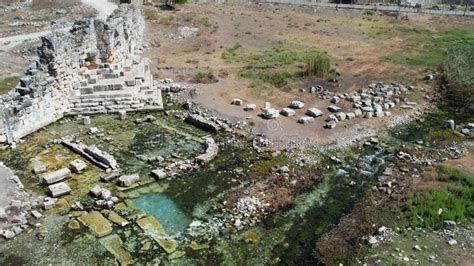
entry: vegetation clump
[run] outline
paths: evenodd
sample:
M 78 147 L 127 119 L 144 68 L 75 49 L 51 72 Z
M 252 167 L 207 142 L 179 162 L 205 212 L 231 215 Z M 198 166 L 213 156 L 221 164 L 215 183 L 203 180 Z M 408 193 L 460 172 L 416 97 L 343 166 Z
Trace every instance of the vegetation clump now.
M 447 97 L 452 105 L 464 111 L 474 111 L 474 44 L 470 45 L 458 45 L 451 47 L 448 51 L 442 66 L 443 72 L 443 78 L 448 85 Z
M 8 92 L 14 88 L 18 83 L 19 81 L 19 77 L 13 76 L 15 77 L 8 77 L 2 80 L 0 80 L 0 94 L 4 94 Z
M 445 220 L 453 220 L 459 223 L 466 221 L 466 219 L 474 217 L 474 177 L 460 171 L 444 165 L 440 165 L 437 169 L 440 181 L 448 182 L 444 187 L 434 189 L 426 193 L 410 197 L 405 204 L 406 210 L 406 216 L 411 227 L 431 228 L 436 230 L 441 229 Z

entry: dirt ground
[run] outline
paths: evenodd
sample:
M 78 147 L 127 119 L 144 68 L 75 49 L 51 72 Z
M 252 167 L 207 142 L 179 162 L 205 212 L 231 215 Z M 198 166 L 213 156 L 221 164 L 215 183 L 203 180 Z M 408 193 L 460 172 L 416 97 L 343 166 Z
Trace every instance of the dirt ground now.
M 428 70 L 421 68 L 415 68 L 392 64 L 382 59 L 386 56 L 407 48 L 401 36 L 374 37 L 374 33 L 382 29 L 390 29 L 394 23 L 398 26 L 436 28 L 447 23 L 454 26 L 473 22 L 451 17 L 436 17 L 429 15 L 410 15 L 404 20 L 398 20 L 378 13 L 369 18 L 360 11 L 323 9 L 310 7 L 300 7 L 276 5 L 247 4 L 187 4 L 174 11 L 165 11 L 157 7 L 147 7 L 148 16 L 146 37 L 151 46 L 144 52 L 152 61 L 153 69 L 157 78 L 171 78 L 179 82 L 189 83 L 197 72 L 211 72 L 218 77 L 219 82 L 210 84 L 191 84 L 200 90 L 200 94 L 189 97 L 195 102 L 231 120 L 245 120 L 252 124 L 256 132 L 263 132 L 276 142 L 295 138 L 308 139 L 312 142 L 326 144 L 331 143 L 348 142 L 360 135 L 370 135 L 371 130 L 404 117 L 408 112 L 393 111 L 398 117 L 366 119 L 357 119 L 340 122 L 335 130 L 324 129 L 324 118 L 320 117 L 313 124 L 301 125 L 295 122 L 304 114 L 304 110 L 298 110 L 295 117 L 281 117 L 274 121 L 268 121 L 258 117 L 259 109 L 265 102 L 270 102 L 277 110 L 285 107 L 293 100 L 303 101 L 307 107 L 316 107 L 322 110 L 332 104 L 327 100 L 321 100 L 310 94 L 301 92 L 300 89 L 308 89 L 312 85 L 326 84 L 326 80 L 297 80 L 282 88 L 271 86 L 239 77 L 239 71 L 245 66 L 245 62 L 228 62 L 222 58 L 222 53 L 237 44 L 241 44 L 240 53 L 262 53 L 281 43 L 290 51 L 316 48 L 329 54 L 333 60 L 333 66 L 342 76 L 342 81 L 333 89 L 337 92 L 349 92 L 379 81 L 386 83 L 399 82 L 408 85 L 419 85 L 431 89 L 432 85 L 421 82 Z M 199 28 L 198 34 L 194 37 L 179 39 L 168 38 L 178 28 L 185 26 Z M 257 111 L 247 112 L 242 109 L 248 103 L 257 103 Z M 235 106 L 229 105 L 234 98 L 244 99 L 244 106 Z M 351 111 L 350 107 L 342 111 Z M 421 93 L 418 100 L 423 98 Z

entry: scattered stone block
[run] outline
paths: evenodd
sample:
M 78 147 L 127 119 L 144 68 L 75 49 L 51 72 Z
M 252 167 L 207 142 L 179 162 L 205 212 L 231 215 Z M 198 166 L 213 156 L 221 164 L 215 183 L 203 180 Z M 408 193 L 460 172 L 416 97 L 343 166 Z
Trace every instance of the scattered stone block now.
M 310 116 L 315 118 L 323 115 L 324 113 L 320 110 L 316 108 L 309 108 L 306 113 L 306 115 Z
M 328 122 L 325 126 L 325 128 L 330 129 L 332 129 L 336 127 L 336 121 L 332 120 Z
M 120 120 L 125 120 L 127 116 L 127 114 L 126 110 L 120 110 L 118 111 L 119 119 Z
M 5 208 L 1 207 L 0 208 L 0 221 L 4 221 L 8 218 Z
M 131 175 L 124 175 L 119 178 L 118 183 L 120 186 L 124 187 L 128 187 L 139 181 L 140 178 L 138 174 L 135 174 Z
M 341 108 L 337 106 L 333 105 L 329 106 L 327 109 L 331 112 L 336 113 L 341 111 Z
M 232 101 L 232 105 L 240 106 L 243 105 L 243 100 L 241 99 L 233 99 Z
M 40 219 L 42 216 L 43 215 L 36 210 L 33 210 L 31 213 L 32 216 L 36 219 Z
M 52 197 L 56 198 L 70 193 L 72 191 L 71 189 L 66 183 L 62 182 L 60 183 L 59 183 L 52 185 L 49 186 L 48 189 Z
M 447 123 L 447 128 L 453 130 L 455 129 L 455 124 L 454 120 L 448 120 Z
M 335 115 L 338 120 L 338 121 L 342 121 L 346 119 L 347 116 L 346 113 L 342 112 L 339 112 L 335 114 Z
M 303 108 L 305 104 L 303 102 L 299 101 L 292 101 L 289 106 L 291 108 L 295 109 L 299 109 Z
M 99 197 L 102 193 L 102 188 L 99 186 L 98 185 L 94 186 L 90 191 L 90 195 L 91 194 L 96 197 Z
M 167 175 L 165 171 L 161 169 L 156 169 L 152 171 L 152 173 L 155 177 L 159 179 L 163 179 L 167 177 Z
M 295 115 L 295 111 L 293 109 L 287 108 L 283 108 L 281 112 L 280 113 L 284 116 L 290 117 Z
M 306 124 L 314 122 L 315 119 L 313 118 L 315 117 L 305 116 L 303 117 L 302 117 L 298 119 L 298 123 L 302 124 Z
M 45 165 L 41 164 L 36 166 L 35 166 L 33 170 L 33 173 L 37 175 L 43 173 L 47 171 L 47 167 Z
M 280 116 L 278 110 L 271 108 L 267 109 L 263 108 L 265 109 L 262 109 L 262 113 L 261 114 L 263 118 L 270 119 L 274 119 Z
M 89 116 L 84 116 L 86 117 L 83 117 L 81 121 L 82 125 L 89 125 L 91 124 L 91 120 Z
M 246 111 L 252 111 L 256 110 L 257 107 L 256 104 L 247 104 L 247 106 L 243 109 Z
M 61 181 L 71 176 L 71 171 L 67 168 L 62 168 L 64 169 L 57 170 L 57 171 L 46 174 L 43 177 L 43 183 L 48 185 L 56 183 Z
M 112 231 L 112 225 L 100 212 L 96 211 L 91 211 L 93 212 L 83 214 L 83 215 L 78 218 L 80 222 L 81 222 L 87 227 L 91 230 L 92 233 L 98 237 L 103 237 L 108 235 L 113 232 Z
M 69 164 L 69 169 L 73 172 L 77 174 L 81 174 L 87 167 L 87 164 L 83 161 L 79 159 L 77 159 L 73 161 Z

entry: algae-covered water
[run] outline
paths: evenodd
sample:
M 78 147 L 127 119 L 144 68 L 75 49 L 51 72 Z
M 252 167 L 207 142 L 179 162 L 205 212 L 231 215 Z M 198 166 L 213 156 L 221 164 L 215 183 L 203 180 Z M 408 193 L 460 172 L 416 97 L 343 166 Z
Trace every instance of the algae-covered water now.
M 343 155 L 343 163 L 325 162 L 328 167 L 320 168 L 319 173 L 322 177 L 320 182 L 296 195 L 292 203 L 283 210 L 266 218 L 262 222 L 233 233 L 222 231 L 220 227 L 206 238 L 193 239 L 186 234 L 191 223 L 198 221 L 207 224 L 217 223 L 220 218 L 215 209 L 219 207 L 225 195 L 251 182 L 249 170 L 255 163 L 265 159 L 245 144 L 226 146 L 211 163 L 198 169 L 182 171 L 170 179 L 155 181 L 150 175 L 151 170 L 177 160 L 191 159 L 204 151 L 204 147 L 197 139 L 208 134 L 173 118 L 155 114 L 158 119 L 155 123 L 136 124 L 134 120 L 146 114 L 135 114 L 120 122 L 113 116 L 94 116 L 90 126 L 82 126 L 74 118 L 67 118 L 31 135 L 13 151 L 0 151 L 0 158 L 19 175 L 27 187 L 39 196 L 45 196 L 46 188 L 39 186 L 37 178 L 31 175 L 32 168 L 39 162 L 48 165 L 48 171 L 63 167 L 70 161 L 80 157 L 61 146 L 48 144 L 53 139 L 73 134 L 85 144 L 93 144 L 115 156 L 121 166 L 123 173 L 139 173 L 145 181 L 142 186 L 126 191 L 117 190 L 114 183 L 104 183 L 100 181 L 103 171 L 91 165 L 83 175 L 75 175 L 67 182 L 73 189 L 73 193 L 62 198 L 63 202 L 60 206 L 46 212 L 40 225 L 12 240 L 0 245 L 0 264 L 11 264 L 25 262 L 31 264 L 62 264 L 80 261 L 86 264 L 109 264 L 116 260 L 125 263 L 163 262 L 178 265 L 215 264 L 259 265 L 270 264 L 316 264 L 313 249 L 318 238 L 333 227 L 345 213 L 349 213 L 353 205 L 373 179 L 390 154 L 369 147 L 361 150 L 353 150 Z M 95 210 L 92 199 L 88 194 L 88 189 L 97 184 L 110 189 L 124 200 L 113 210 L 131 223 L 123 227 L 114 224 L 112 235 L 117 242 L 107 241 L 92 234 L 87 228 L 71 229 L 68 225 L 79 214 L 70 212 L 70 205 L 77 200 L 83 202 L 89 212 Z M 151 235 L 138 226 L 136 222 L 143 217 L 154 217 L 161 225 L 166 235 L 160 236 L 177 244 L 171 255 L 165 252 Z M 413 135 L 410 127 L 395 136 L 403 141 L 421 138 Z M 435 123 L 440 126 L 445 117 L 435 115 L 424 120 L 427 126 Z M 92 136 L 87 133 L 91 126 L 100 128 L 103 132 Z M 226 137 L 214 135 L 217 141 Z M 177 130 L 169 130 L 170 125 Z

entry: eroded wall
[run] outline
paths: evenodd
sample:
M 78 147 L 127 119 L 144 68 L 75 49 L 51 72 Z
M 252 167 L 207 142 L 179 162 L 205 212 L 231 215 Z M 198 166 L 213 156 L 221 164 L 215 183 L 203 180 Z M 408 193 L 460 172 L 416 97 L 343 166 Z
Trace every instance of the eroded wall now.
M 7 95 L 0 97 L 0 143 L 13 142 L 63 117 L 71 107 L 71 102 L 74 97 L 80 94 L 81 73 L 102 63 L 111 62 L 120 65 L 125 59 L 140 55 L 144 29 L 144 21 L 139 8 L 132 5 L 121 5 L 106 21 L 98 20 L 85 20 L 77 21 L 68 33 L 59 33 L 42 38 L 42 44 L 38 49 L 39 58 L 27 71 L 16 88 Z

